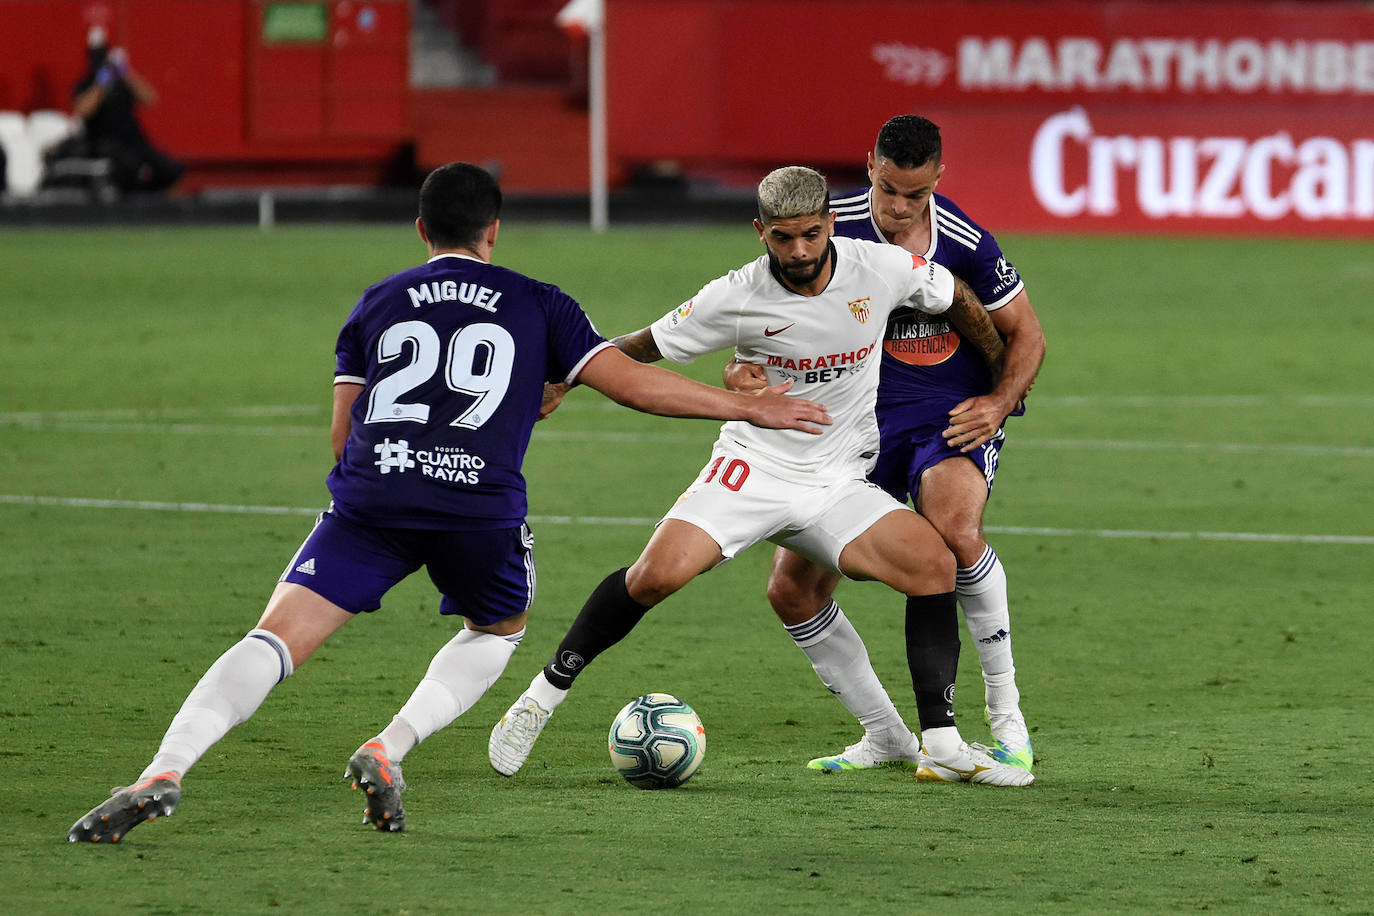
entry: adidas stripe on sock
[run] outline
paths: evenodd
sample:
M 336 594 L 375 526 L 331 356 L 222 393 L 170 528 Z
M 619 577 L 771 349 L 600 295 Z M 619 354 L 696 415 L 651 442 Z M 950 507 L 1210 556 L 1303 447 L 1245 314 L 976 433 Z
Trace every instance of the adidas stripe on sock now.
M 814 618 L 785 628 L 807 656 L 821 681 L 870 732 L 906 726 L 872 667 L 866 647 L 858 633 L 836 602 L 832 600 Z
M 1007 583 L 1005 571 L 996 553 L 987 545 L 980 559 L 970 568 L 956 570 L 956 591 L 978 653 L 985 683 L 986 700 L 990 709 L 1010 711 L 1019 705 L 1019 692 L 1016 686 L 1010 627 Z

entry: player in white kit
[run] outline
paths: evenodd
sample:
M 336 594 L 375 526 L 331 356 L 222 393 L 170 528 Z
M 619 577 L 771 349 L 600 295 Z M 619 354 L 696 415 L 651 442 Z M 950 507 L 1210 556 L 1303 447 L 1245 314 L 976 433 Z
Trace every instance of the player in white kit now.
M 759 184 L 757 229 L 766 255 L 716 280 L 652 325 L 614 341 L 619 348 L 645 363 L 664 357 L 680 362 L 726 347 L 767 368 L 770 380 L 792 380 L 792 394 L 825 403 L 833 422 L 818 436 L 767 433 L 726 422 L 704 469 L 664 518 L 635 564 L 610 574 L 594 591 L 548 664 L 493 729 L 488 753 L 494 768 L 508 776 L 519 770 L 549 718 L 585 665 L 628 633 L 645 613 L 696 577 L 753 544 L 767 539 L 854 579 L 879 580 L 906 595 L 907 647 L 914 689 L 925 701 L 946 697 L 947 723 L 922 730 L 920 778 L 1028 786 L 1031 773 L 1002 764 L 963 741 L 954 725 L 951 695 L 958 655 L 922 628 L 954 616 L 954 559 L 928 521 L 865 479 L 877 453 L 876 394 L 882 339 L 888 316 L 899 307 L 946 315 L 995 362 L 1002 344 L 975 294 L 942 267 L 896 247 L 834 237 L 825 179 L 813 170 L 795 166 L 776 170 Z M 826 640 L 820 659 L 808 653 L 817 672 L 842 669 L 841 660 L 825 657 L 839 641 Z
M 939 263 L 974 288 L 1006 345 L 1002 373 L 994 383 L 980 353 L 965 344 L 945 318 L 904 310 L 891 316 L 885 336 L 876 411 L 880 430 L 880 456 L 869 478 L 901 501 L 909 494 L 916 509 L 932 523 L 957 559 L 956 592 L 982 667 L 986 711 L 993 738 L 989 753 L 998 761 L 1033 769 L 1034 754 L 1016 683 L 1006 571 L 984 535 L 983 518 L 1006 443 L 1004 420 L 1024 413 L 1024 400 L 1045 355 L 1045 337 L 1021 277 L 991 233 L 971 219 L 950 198 L 936 191 L 944 170 L 940 128 L 928 119 L 904 113 L 885 122 L 867 159 L 869 187 L 831 197 L 837 235 L 895 245 Z M 776 549 L 767 598 L 787 628 L 803 645 L 826 638 L 827 621 L 845 616 L 833 596 L 840 576 L 785 548 Z M 896 727 L 902 716 L 884 694 L 872 689 L 861 694 L 878 702 L 874 707 L 850 705 L 866 734 L 841 752 L 810 760 L 808 767 L 830 773 L 890 766 L 919 766 L 912 739 Z M 765 368 L 734 359 L 725 369 L 726 386 L 743 390 L 767 385 Z M 849 679 L 877 679 L 866 653 L 853 654 Z M 944 709 L 917 707 L 921 721 L 942 719 Z M 878 740 L 867 731 L 895 734 L 897 740 Z M 958 639 L 957 626 L 945 630 L 951 642 Z

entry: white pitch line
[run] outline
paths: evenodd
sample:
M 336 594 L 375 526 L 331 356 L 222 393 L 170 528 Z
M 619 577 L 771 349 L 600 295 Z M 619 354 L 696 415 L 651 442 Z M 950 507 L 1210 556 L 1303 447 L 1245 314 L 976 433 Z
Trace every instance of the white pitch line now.
M 1186 442 L 1172 441 L 1048 438 L 1020 438 L 1013 435 L 1008 438 L 1009 447 L 1052 449 L 1102 449 L 1122 451 L 1185 451 L 1239 454 L 1278 454 L 1308 457 L 1374 457 L 1374 447 L 1294 444 L 1288 443 Z M 142 420 L 118 421 L 37 419 L 11 414 L 0 416 L 0 428 L 10 426 L 32 431 L 108 433 L 136 432 L 145 434 L 275 436 L 325 437 L 328 424 L 313 426 L 288 425 L 274 426 L 176 422 L 170 423 Z M 704 449 L 710 441 L 701 432 L 617 431 L 543 429 L 536 427 L 532 441 L 630 443 L 700 443 Z
M 314 426 L 250 426 L 235 424 L 206 424 L 154 421 L 71 421 L 67 420 L 47 421 L 8 420 L 0 419 L 0 427 L 9 426 L 31 431 L 102 433 L 131 433 L 193 435 L 296 436 L 327 437 L 329 425 L 325 422 Z
M 1130 409 L 1201 408 L 1240 409 L 1311 408 L 1357 408 L 1374 406 L 1374 393 L 1314 394 L 1309 395 L 1293 394 L 1224 395 L 1218 394 L 1176 395 L 1103 395 L 1043 394 L 1035 393 L 1027 402 L 1031 410 L 1039 406 L 1062 408 L 1102 407 L 1117 410 Z M 615 411 L 623 408 L 607 399 L 577 399 L 564 402 L 558 411 Z
M 1165 440 L 1153 441 L 1139 440 L 1018 438 L 1008 435 L 1008 447 L 1046 448 L 1051 449 L 1096 448 L 1126 451 L 1165 450 L 1170 451 L 1206 451 L 1241 454 L 1283 454 L 1312 457 L 1374 457 L 1374 447 L 1314 445 L 1283 443 L 1187 442 Z
M 987 526 L 985 531 L 996 534 L 1059 537 L 1092 537 L 1108 539 L 1193 540 L 1374 546 L 1374 536 L 1348 535 L 1311 535 L 1286 533 L 1179 531 L 1001 526 Z M 314 516 L 321 512 L 319 508 L 217 504 L 212 503 L 60 497 L 0 493 L 0 504 L 52 507 L 266 515 Z M 529 515 L 529 520 L 534 524 L 617 526 L 653 526 L 658 518 L 549 515 Z
M 247 505 L 147 500 L 125 500 L 101 498 L 56 497 L 16 494 L 0 494 L 0 504 L 68 508 L 111 509 L 180 512 L 315 517 L 322 511 L 322 507 L 303 507 Z M 536 523 L 596 525 L 655 525 L 658 518 L 530 515 L 529 520 Z
M 314 516 L 320 514 L 321 508 L 312 509 L 295 507 L 241 505 L 143 500 L 126 500 L 99 498 L 77 498 L 38 496 L 15 494 L 0 494 L 0 504 L 71 508 L 140 510 L 203 513 L 218 513 L 264 515 L 299 515 Z
M 1374 393 L 1349 393 L 1345 394 L 1181 395 L 1069 395 L 1035 394 L 1029 404 L 1059 407 L 1157 408 L 1162 407 L 1273 408 L 1283 406 L 1344 408 L 1374 406 Z M 43 411 L 0 411 L 0 425 L 50 424 L 77 421 L 158 421 L 170 419 L 194 419 L 220 417 L 272 417 L 317 416 L 328 422 L 329 406 L 323 401 L 319 404 L 293 405 L 255 405 L 224 407 L 101 408 Z M 604 399 L 570 399 L 559 411 L 621 411 L 623 407 Z
M 52 411 L 22 411 L 0 412 L 0 423 L 24 423 L 87 420 L 117 421 L 122 420 L 161 420 L 171 418 L 196 418 L 220 416 L 237 417 L 303 416 L 318 415 L 327 418 L 329 413 L 327 405 L 251 405 L 238 407 L 187 407 L 79 409 Z
M 16 415 L 0 415 L 0 428 L 11 427 L 34 432 L 85 433 L 139 433 L 157 435 L 272 436 L 297 436 L 326 438 L 328 434 L 328 422 L 313 426 L 287 425 L 275 426 L 172 422 L 148 420 L 77 420 L 33 418 Z M 535 428 L 533 440 L 621 443 L 626 442 L 699 442 L 706 448 L 711 440 L 700 433 L 679 433 L 612 431 L 542 430 Z
M 1328 395 L 1175 395 L 1171 396 L 1145 395 L 1034 395 L 1027 401 L 1029 408 L 1039 404 L 1062 407 L 1155 408 L 1163 407 L 1216 408 L 1269 408 L 1289 406 L 1310 407 L 1347 407 L 1374 406 L 1374 394 L 1350 394 Z
M 1157 531 L 1118 529 L 1066 529 L 1042 527 L 1010 526 L 985 526 L 985 531 L 993 534 L 1067 537 L 1082 536 L 1109 539 L 1147 539 L 1229 541 L 1280 543 L 1374 545 L 1374 536 L 1344 535 L 1312 535 L 1277 533 L 1240 532 L 1176 531 Z
M 122 432 L 189 435 L 322 436 L 327 429 L 323 423 L 317 426 L 251 426 L 235 424 L 165 422 L 146 420 L 79 420 L 48 418 L 35 414 L 0 414 L 0 427 L 13 426 L 34 431 L 117 433 Z M 1280 443 L 1184 442 L 1165 440 L 1132 440 L 1045 438 L 1022 438 L 1011 436 L 1007 442 L 1014 447 L 1057 449 L 1103 449 L 1127 451 L 1166 450 L 1258 454 L 1270 453 L 1314 457 L 1374 457 L 1374 447 L 1313 445 Z M 545 429 L 535 428 L 533 440 L 618 443 L 639 441 L 656 443 L 707 442 L 699 432 L 684 433 Z

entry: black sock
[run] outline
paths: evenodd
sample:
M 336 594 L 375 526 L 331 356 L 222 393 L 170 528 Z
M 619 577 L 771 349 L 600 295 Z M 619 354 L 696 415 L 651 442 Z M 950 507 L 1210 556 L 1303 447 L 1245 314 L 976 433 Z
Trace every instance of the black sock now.
M 626 585 L 626 569 L 622 568 L 606 577 L 589 597 L 549 663 L 543 668 L 546 679 L 556 687 L 568 690 L 579 673 L 603 651 L 617 643 L 629 633 L 649 609 L 635 601 L 628 592 Z
M 956 597 L 954 591 L 942 594 L 908 597 L 906 601 L 906 623 L 905 627 L 908 662 L 916 699 L 921 729 L 954 725 L 953 698 L 960 648 Z

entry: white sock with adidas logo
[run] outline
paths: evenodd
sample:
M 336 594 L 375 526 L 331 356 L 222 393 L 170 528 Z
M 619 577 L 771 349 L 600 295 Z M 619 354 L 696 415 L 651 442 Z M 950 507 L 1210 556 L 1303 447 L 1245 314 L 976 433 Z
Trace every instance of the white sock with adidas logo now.
M 985 696 L 991 712 L 1007 712 L 1018 708 L 1020 698 L 1016 684 L 1011 639 L 1006 572 L 993 549 L 988 545 L 979 561 L 971 567 L 958 569 L 956 573 L 956 593 L 978 653 L 985 683 Z

